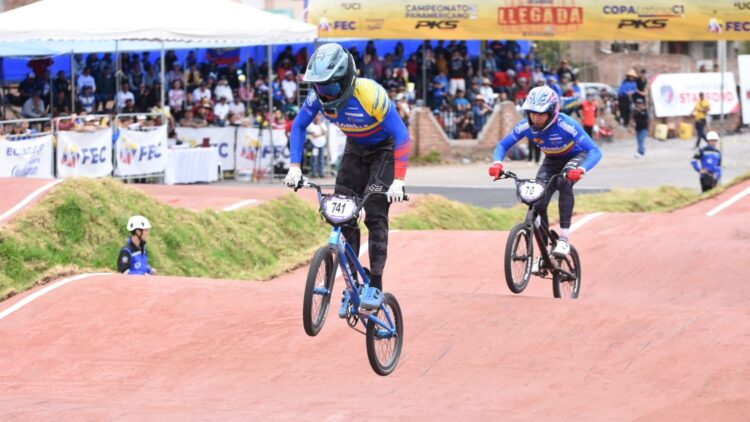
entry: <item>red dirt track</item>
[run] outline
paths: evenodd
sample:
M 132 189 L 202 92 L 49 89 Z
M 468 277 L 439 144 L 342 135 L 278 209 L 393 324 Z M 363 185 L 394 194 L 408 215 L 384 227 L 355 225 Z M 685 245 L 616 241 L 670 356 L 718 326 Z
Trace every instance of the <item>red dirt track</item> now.
M 8 211 L 38 189 L 54 180 L 51 179 L 23 178 L 0 178 L 0 216 Z M 29 205 L 40 199 L 43 194 L 33 200 Z
M 136 184 L 132 186 L 150 195 L 163 202 L 173 206 L 186 208 L 194 210 L 215 209 L 220 210 L 226 207 L 231 206 L 245 200 L 254 199 L 259 203 L 286 195 L 294 191 L 283 187 L 260 187 L 250 184 L 246 186 L 218 186 L 196 185 L 170 185 Z M 297 193 L 313 202 L 316 198 L 314 190 L 304 189 Z
M 669 214 L 606 214 L 589 222 L 571 236 L 582 257 L 583 283 L 578 301 L 552 299 L 550 281 L 534 278 L 522 296 L 509 293 L 501 269 L 506 232 L 393 232 L 384 286 L 397 296 L 404 312 L 404 350 L 397 370 L 387 378 L 374 375 L 367 361 L 364 336 L 349 329 L 337 316 L 339 298 L 335 295 L 324 330 L 315 339 L 305 335 L 300 319 L 306 267 L 266 283 L 163 277 L 98 276 L 73 282 L 40 298 L 0 322 L 0 420 L 345 420 L 349 419 L 480 420 L 747 420 L 750 412 L 750 274 L 743 255 L 750 249 L 750 195 L 712 218 L 705 213 L 749 185 L 745 183 L 712 200 Z M 20 295 L 0 304 L 0 313 L 27 296 Z M 334 290 L 344 288 L 339 279 Z

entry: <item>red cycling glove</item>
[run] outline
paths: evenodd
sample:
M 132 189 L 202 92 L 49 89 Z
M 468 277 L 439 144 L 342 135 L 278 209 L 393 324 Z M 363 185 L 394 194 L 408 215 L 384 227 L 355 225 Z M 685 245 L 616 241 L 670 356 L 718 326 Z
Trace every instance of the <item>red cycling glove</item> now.
M 572 182 L 576 182 L 580 180 L 585 172 L 585 168 L 580 167 L 569 170 L 566 175 L 567 179 Z
M 489 169 L 489 175 L 495 178 L 498 178 L 502 173 L 503 168 L 503 164 L 500 162 L 496 162 L 492 164 L 492 165 Z

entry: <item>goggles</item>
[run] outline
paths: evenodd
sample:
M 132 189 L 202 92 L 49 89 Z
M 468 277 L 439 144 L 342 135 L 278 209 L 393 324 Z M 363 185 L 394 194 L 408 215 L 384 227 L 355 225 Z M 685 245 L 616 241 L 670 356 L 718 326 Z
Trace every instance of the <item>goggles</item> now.
M 338 97 L 341 94 L 342 90 L 341 84 L 338 82 L 333 82 L 326 84 L 313 84 L 316 92 L 319 96 L 325 99 L 330 99 Z

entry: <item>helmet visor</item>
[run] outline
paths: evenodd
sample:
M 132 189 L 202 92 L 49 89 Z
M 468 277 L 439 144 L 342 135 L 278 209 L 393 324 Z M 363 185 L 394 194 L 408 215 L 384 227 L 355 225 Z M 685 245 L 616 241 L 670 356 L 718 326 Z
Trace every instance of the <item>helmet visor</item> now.
M 338 82 L 331 82 L 333 83 L 321 84 L 313 84 L 315 89 L 316 93 L 325 100 L 331 100 L 336 98 L 340 96 L 342 92 L 342 85 Z

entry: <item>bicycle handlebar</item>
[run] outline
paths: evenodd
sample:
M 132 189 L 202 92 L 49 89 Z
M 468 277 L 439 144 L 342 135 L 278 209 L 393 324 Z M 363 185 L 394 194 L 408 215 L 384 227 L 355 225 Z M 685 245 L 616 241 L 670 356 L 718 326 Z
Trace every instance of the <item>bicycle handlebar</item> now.
M 499 176 L 493 179 L 493 182 L 498 180 L 511 178 L 515 180 L 516 183 L 522 183 L 520 182 L 535 180 L 533 179 L 523 179 L 519 178 L 516 174 L 510 171 L 503 171 Z M 546 185 L 549 186 L 552 182 L 554 180 L 559 177 L 563 177 L 566 175 L 562 172 L 552 176 L 547 182 Z
M 320 185 L 310 181 L 308 179 L 302 178 L 299 184 L 293 188 L 295 192 L 302 188 L 312 188 L 317 191 L 319 202 L 322 195 L 322 188 L 343 188 L 349 191 L 357 199 L 358 205 L 355 214 L 359 212 L 364 206 L 371 196 L 376 195 L 387 195 L 387 192 L 376 192 L 372 191 L 367 193 L 364 197 L 361 197 L 351 189 L 347 187 L 333 184 Z M 409 196 L 405 192 L 403 201 L 409 201 Z

